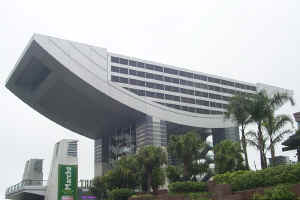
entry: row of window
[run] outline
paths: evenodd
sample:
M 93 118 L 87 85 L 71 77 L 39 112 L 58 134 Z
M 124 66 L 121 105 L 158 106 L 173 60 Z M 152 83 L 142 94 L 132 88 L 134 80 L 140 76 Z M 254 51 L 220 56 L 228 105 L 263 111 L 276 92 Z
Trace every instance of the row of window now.
M 214 102 L 203 100 L 196 99 L 192 98 L 182 97 L 174 95 L 165 94 L 157 92 L 147 91 L 138 89 L 123 87 L 126 89 L 134 93 L 139 96 L 145 96 L 160 99 L 164 99 L 179 102 L 187 103 L 191 104 L 195 104 L 209 107 L 222 108 L 226 109 L 227 108 L 227 104 L 225 104 Z
M 186 80 L 170 77 L 160 75 L 151 73 L 134 70 L 129 69 L 120 67 L 112 66 L 111 67 L 111 71 L 114 72 L 123 74 L 127 74 L 143 78 L 151 79 L 168 82 L 182 85 L 194 87 L 198 88 L 205 89 L 213 91 L 226 93 L 230 94 L 234 94 L 241 93 L 251 95 L 251 93 L 242 92 L 233 90 L 234 89 L 229 89 L 211 85 L 209 85 L 202 83 L 194 82 Z
M 220 114 L 218 115 L 223 114 L 224 114 L 224 112 L 211 110 L 204 109 L 191 107 L 187 106 L 183 106 L 175 104 L 169 104 L 160 102 L 156 102 L 156 103 L 160 103 L 159 104 L 167 106 L 175 109 L 182 110 L 189 112 L 203 114 L 211 114 L 215 115 Z
M 224 85 L 235 87 L 248 90 L 256 91 L 256 87 L 239 83 L 233 83 L 235 82 L 220 79 L 192 73 L 178 70 L 170 68 L 164 67 L 159 66 L 145 63 L 126 59 L 118 57 L 111 56 L 111 62 L 113 63 L 117 63 L 125 65 L 127 65 L 139 68 L 143 68 L 156 71 L 163 72 L 169 74 L 178 75 L 184 77 L 201 80 L 219 84 Z
M 142 80 L 130 79 L 126 78 L 112 75 L 111 77 L 111 81 L 116 82 L 122 83 L 139 86 L 145 87 L 162 90 L 171 92 L 175 92 L 189 95 L 202 97 L 214 99 L 219 100 L 230 101 L 230 99 L 231 97 L 215 94 L 210 93 L 206 92 L 198 91 L 182 88 L 171 86 L 161 84 L 157 83 L 141 81 Z

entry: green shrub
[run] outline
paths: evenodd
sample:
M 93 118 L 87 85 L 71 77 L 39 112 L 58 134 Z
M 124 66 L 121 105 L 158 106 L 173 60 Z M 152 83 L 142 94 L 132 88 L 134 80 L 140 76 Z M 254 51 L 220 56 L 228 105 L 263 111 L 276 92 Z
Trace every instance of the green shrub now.
M 265 190 L 263 195 L 258 194 L 254 194 L 252 200 L 296 200 L 296 195 L 292 192 L 289 189 L 291 188 L 287 185 L 280 185 L 276 186 L 274 188 Z
M 219 174 L 213 177 L 217 184 L 232 184 L 232 191 L 237 191 L 255 188 L 260 187 L 264 187 L 287 183 L 295 183 L 300 182 L 300 163 L 295 165 L 285 165 L 269 168 L 263 170 L 255 171 L 244 171 L 228 172 L 223 174 Z
M 170 182 L 170 183 L 177 182 L 181 181 L 182 179 L 181 174 L 183 174 L 182 170 L 177 166 L 169 165 L 166 169 L 166 173 L 167 177 Z
M 189 193 L 188 196 L 190 200 L 210 200 L 211 194 L 207 192 L 198 192 L 196 193 Z
M 151 194 L 142 194 L 138 195 L 133 195 L 132 194 L 131 199 L 140 199 L 147 200 L 151 200 L 155 198 L 155 196 Z
M 176 182 L 169 184 L 169 186 L 168 187 L 171 192 L 178 193 L 196 192 L 202 192 L 207 191 L 207 184 L 204 182 L 194 182 L 188 181 L 186 182 Z
M 134 194 L 136 193 L 131 189 L 125 188 L 121 188 L 119 189 L 114 189 L 109 192 L 108 196 L 110 200 L 128 200 L 128 198 Z

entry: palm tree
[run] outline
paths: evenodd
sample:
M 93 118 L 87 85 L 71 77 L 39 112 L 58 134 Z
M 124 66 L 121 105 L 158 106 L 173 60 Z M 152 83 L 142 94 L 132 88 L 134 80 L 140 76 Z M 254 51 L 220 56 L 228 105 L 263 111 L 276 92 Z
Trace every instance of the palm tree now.
M 246 168 L 249 169 L 248 157 L 247 150 L 247 145 L 245 133 L 247 125 L 252 122 L 250 119 L 250 115 L 248 111 L 249 101 L 250 101 L 249 97 L 238 94 L 238 95 L 232 97 L 227 107 L 227 113 L 226 111 L 225 116 L 228 120 L 230 118 L 234 120 L 241 129 L 241 138 L 242 148 L 244 155 L 245 160 Z
M 285 135 L 293 132 L 293 130 L 288 128 L 288 129 L 285 128 L 287 124 L 291 124 L 293 127 L 293 120 L 287 115 L 279 115 L 275 117 L 274 114 L 275 113 L 273 113 L 268 116 L 268 117 L 264 119 L 263 123 L 263 127 L 264 127 L 268 135 L 269 141 L 269 145 L 268 150 L 272 151 L 271 152 L 271 155 L 272 163 L 274 163 L 275 153 L 275 145 L 283 140 L 283 139 Z
M 212 149 L 206 142 L 205 143 L 207 135 L 204 134 L 203 133 L 199 139 L 195 131 L 191 131 L 187 133 L 183 135 L 177 136 L 173 135 L 169 138 L 168 151 L 173 158 L 182 162 L 183 166 L 183 176 L 184 180 L 188 180 L 192 177 L 191 176 L 195 175 L 195 171 L 199 170 L 202 171 L 203 170 L 200 170 L 205 165 L 200 165 L 199 160 L 204 159 L 208 151 Z
M 161 167 L 161 166 L 167 162 L 167 157 L 165 151 L 160 147 L 150 146 L 146 146 L 139 150 L 137 155 L 136 156 L 137 160 L 141 167 L 141 168 L 145 170 L 145 172 L 147 180 L 147 192 L 150 192 L 151 187 L 152 183 L 152 179 L 153 173 L 154 170 Z
M 264 120 L 270 115 L 273 113 L 287 101 L 290 101 L 291 104 L 294 105 L 294 101 L 292 97 L 286 93 L 277 93 L 270 97 L 267 93 L 266 91 L 262 90 L 251 98 L 251 100 L 249 103 L 248 111 L 250 115 L 252 120 L 257 124 L 258 131 L 257 132 L 257 140 L 260 153 L 261 162 L 261 166 L 263 169 L 267 167 L 267 163 L 265 153 L 264 154 L 265 149 L 263 149 L 265 146 L 264 142 L 264 138 L 262 128 L 263 120 Z
M 260 151 L 261 160 L 263 160 L 263 162 L 266 162 L 266 157 L 267 145 L 266 143 L 268 139 L 267 137 L 263 135 L 261 136 L 254 131 L 248 131 L 246 134 L 247 139 L 247 143 L 252 146 L 254 147 L 259 151 Z M 263 164 L 262 167 L 263 169 Z

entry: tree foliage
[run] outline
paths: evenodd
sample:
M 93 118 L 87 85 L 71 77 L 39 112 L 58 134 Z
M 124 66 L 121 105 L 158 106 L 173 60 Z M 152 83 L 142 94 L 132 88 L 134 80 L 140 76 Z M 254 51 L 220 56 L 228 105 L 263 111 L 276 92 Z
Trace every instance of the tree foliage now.
M 215 146 L 215 167 L 216 173 L 221 174 L 227 172 L 245 169 L 245 167 L 243 163 L 243 158 L 241 154 L 242 152 L 239 143 L 231 141 L 232 140 L 225 140 Z

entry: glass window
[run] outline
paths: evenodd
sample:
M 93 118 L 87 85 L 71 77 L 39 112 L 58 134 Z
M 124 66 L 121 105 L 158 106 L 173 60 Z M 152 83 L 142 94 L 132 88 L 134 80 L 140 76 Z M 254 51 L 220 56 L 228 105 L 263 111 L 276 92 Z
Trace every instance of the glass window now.
M 181 109 L 185 111 L 188 111 L 188 107 L 186 106 L 181 106 Z
M 222 104 L 222 106 L 225 110 L 226 108 L 227 110 L 228 104 Z
M 154 68 L 154 66 L 150 64 L 145 64 L 145 68 L 151 70 L 155 69 Z
M 175 104 L 166 104 L 167 106 L 175 109 L 180 109 L 180 106 Z
M 206 84 L 195 82 L 194 85 L 195 83 L 195 87 L 203 89 L 208 89 L 208 86 Z
M 143 81 L 132 79 L 130 79 L 129 82 L 130 84 L 135 85 L 141 86 L 145 86 L 145 82 Z
M 211 102 L 210 103 L 210 107 L 222 108 L 222 104 L 221 103 Z
M 193 88 L 194 85 L 192 81 L 189 81 L 180 79 L 180 83 L 181 85 L 192 86 Z
M 120 64 L 128 65 L 128 60 L 126 59 L 120 58 Z
M 137 71 L 137 76 L 145 78 L 145 72 Z
M 208 77 L 208 82 L 216 83 L 220 84 L 220 82 L 221 80 L 216 78 Z
M 197 113 L 204 114 L 209 114 L 210 111 L 209 110 L 197 108 L 196 111 Z
M 211 113 L 212 114 L 219 115 L 224 113 L 220 111 L 216 111 L 212 110 Z
M 180 97 L 178 96 L 173 95 L 165 94 L 165 98 L 168 100 L 176 101 L 180 102 Z
M 164 81 L 163 80 L 163 76 L 161 75 L 153 74 L 153 78 L 156 80 Z
M 216 99 L 221 99 L 221 95 L 213 94 L 209 93 L 209 98 Z
M 155 88 L 160 90 L 164 90 L 164 85 L 155 83 Z
M 136 67 L 137 63 L 136 61 L 129 60 L 129 65 L 135 67 Z
M 170 77 L 165 77 L 165 81 L 168 82 L 179 84 L 179 79 Z
M 208 93 L 206 92 L 195 91 L 195 94 L 196 96 L 205 97 L 207 98 L 208 97 Z
M 137 67 L 142 68 L 144 68 L 144 63 L 140 62 L 137 62 Z
M 205 106 L 209 106 L 209 102 L 208 101 L 196 99 L 196 104 Z
M 165 90 L 168 91 L 175 92 L 179 92 L 179 88 L 177 87 L 165 85 Z
M 195 104 L 195 99 L 187 98 L 185 97 L 181 97 L 181 101 L 185 103 Z
M 153 88 L 155 88 L 155 84 L 150 82 L 146 82 L 146 87 Z
M 163 67 L 158 66 L 154 65 L 154 70 L 156 71 L 163 72 Z
M 185 88 L 180 88 L 181 93 L 192 95 L 194 95 L 194 90 L 184 89 Z
M 220 92 L 221 90 L 221 88 L 216 86 L 208 85 L 208 89 L 214 91 Z
M 128 84 L 128 78 L 120 77 L 119 76 L 119 81 L 120 83 L 124 83 Z
M 146 91 L 146 96 L 154 98 L 156 97 L 156 93 L 154 92 Z
M 154 79 L 154 74 L 150 73 L 146 73 L 146 78 L 150 79 Z
M 187 109 L 188 112 L 193 112 L 194 113 L 195 112 L 195 108 L 192 107 L 188 107 L 188 111 Z
M 163 99 L 164 99 L 164 94 L 160 93 L 156 93 L 156 98 Z
M 234 82 L 223 80 L 221 80 L 221 83 L 224 85 L 230 86 L 234 87 Z
M 193 78 L 193 73 L 181 71 L 179 71 L 179 75 L 182 76 L 190 78 Z
M 119 77 L 117 76 L 111 76 L 111 81 L 115 82 L 119 82 Z
M 202 75 L 194 74 L 194 79 L 203 80 L 203 81 L 207 81 L 207 76 Z
M 136 76 L 137 75 L 137 71 L 135 70 L 131 70 L 129 71 L 130 75 L 135 75 Z
M 119 63 L 119 58 L 117 57 L 111 56 L 111 62 L 115 63 Z
M 120 69 L 120 73 L 124 74 L 128 74 L 128 69 L 124 68 L 120 68 L 119 71 Z
M 119 72 L 119 68 L 115 66 L 111 66 L 111 71 L 114 72 Z
M 178 74 L 178 71 L 174 69 L 168 68 L 165 67 L 164 70 L 165 73 L 176 75 Z

